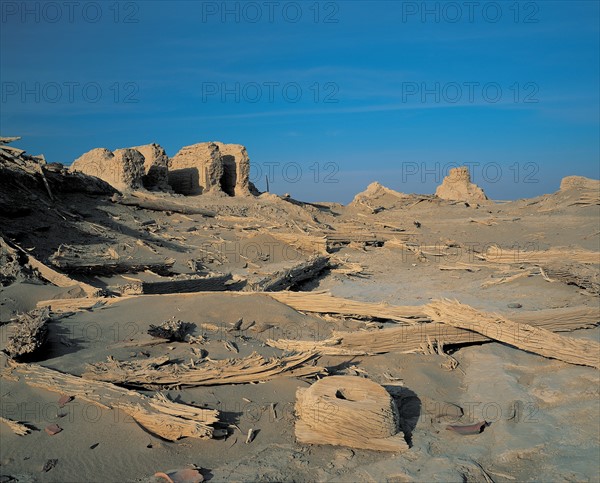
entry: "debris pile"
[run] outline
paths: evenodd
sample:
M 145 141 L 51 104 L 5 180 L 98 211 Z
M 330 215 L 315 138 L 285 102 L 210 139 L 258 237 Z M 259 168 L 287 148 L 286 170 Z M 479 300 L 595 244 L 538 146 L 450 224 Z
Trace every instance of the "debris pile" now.
M 34 353 L 42 347 L 48 338 L 48 331 L 47 324 L 50 320 L 48 308 L 45 308 L 25 313 L 19 316 L 13 321 L 14 333 L 8 337 L 8 341 L 5 347 L 5 351 L 11 358 L 16 359 Z

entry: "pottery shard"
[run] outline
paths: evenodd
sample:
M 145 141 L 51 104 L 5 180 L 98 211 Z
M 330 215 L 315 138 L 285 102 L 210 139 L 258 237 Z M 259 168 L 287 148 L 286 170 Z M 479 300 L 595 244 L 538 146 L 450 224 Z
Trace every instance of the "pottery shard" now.
M 169 159 L 164 149 L 158 144 L 153 143 L 144 145 L 131 148 L 141 153 L 144 157 L 144 169 L 145 173 L 143 177 L 143 184 L 146 189 L 153 190 L 169 190 L 168 177 Z
M 445 177 L 441 185 L 437 187 L 435 195 L 440 198 L 448 200 L 471 202 L 483 201 L 488 199 L 483 190 L 475 184 L 471 182 L 470 174 L 467 167 L 450 168 L 449 175 Z
M 184 147 L 171 159 L 170 169 L 168 179 L 170 185 L 176 193 L 187 195 L 193 195 L 207 193 L 222 193 L 221 184 L 221 180 L 224 174 L 222 161 L 218 146 L 212 142 L 206 142 Z
M 297 389 L 295 410 L 298 417 L 295 426 L 295 436 L 300 443 L 338 445 L 364 449 L 400 452 L 408 448 L 402 432 L 399 430 L 400 422 L 399 411 L 391 395 L 379 384 L 364 378 L 352 376 L 329 376 L 316 382 L 308 388 Z
M 133 149 L 119 149 L 113 152 L 104 148 L 96 148 L 84 154 L 73 162 L 70 168 L 71 171 L 78 171 L 88 175 L 94 176 L 105 181 L 115 188 L 121 190 L 137 189 L 142 187 L 142 179 L 145 173 L 144 168 L 144 156 L 139 152 Z

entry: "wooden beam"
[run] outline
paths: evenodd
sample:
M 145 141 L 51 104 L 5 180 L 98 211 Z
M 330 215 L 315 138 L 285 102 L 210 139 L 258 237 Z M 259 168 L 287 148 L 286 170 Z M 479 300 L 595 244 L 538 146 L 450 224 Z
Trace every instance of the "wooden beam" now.
M 221 432 L 212 426 L 219 421 L 219 411 L 200 408 L 170 401 L 164 395 L 157 395 L 151 398 L 134 391 L 121 388 L 109 383 L 89 380 L 63 373 L 34 364 L 18 364 L 10 361 L 7 368 L 0 376 L 15 375 L 19 377 L 28 385 L 71 396 L 79 400 L 94 404 L 106 410 L 120 410 L 129 415 L 145 429 L 169 441 L 174 441 L 184 437 L 207 439 L 218 436 Z
M 277 271 L 269 275 L 257 282 L 251 283 L 251 289 L 256 292 L 274 292 L 286 290 L 295 286 L 304 281 L 309 280 L 315 277 L 328 266 L 329 257 L 317 255 L 299 263 L 288 269 Z
M 281 375 L 300 376 L 313 375 L 324 372 L 324 369 L 310 364 L 317 356 L 313 353 L 292 354 L 280 357 L 265 358 L 256 352 L 247 357 L 238 359 L 227 359 L 215 361 L 204 360 L 193 364 L 171 364 L 167 356 L 141 361 L 118 361 L 110 357 L 107 362 L 91 364 L 83 377 L 90 380 L 97 380 L 151 389 L 163 387 L 191 387 L 230 384 L 238 384 L 265 381 Z
M 570 338 L 553 333 L 548 330 L 523 323 L 519 323 L 508 319 L 500 315 L 481 311 L 460 302 L 443 299 L 432 302 L 425 306 L 425 311 L 432 320 L 463 329 L 475 332 L 497 341 L 503 342 L 515 347 L 547 357 L 578 365 L 584 365 L 600 369 L 600 344 L 594 341 Z

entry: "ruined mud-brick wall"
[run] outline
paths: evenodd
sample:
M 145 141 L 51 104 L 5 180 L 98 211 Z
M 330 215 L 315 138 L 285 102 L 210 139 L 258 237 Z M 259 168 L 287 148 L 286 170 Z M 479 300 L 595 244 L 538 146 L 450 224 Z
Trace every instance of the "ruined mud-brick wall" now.
M 219 142 L 215 142 L 219 149 L 224 168 L 222 187 L 223 191 L 230 195 L 234 195 L 238 196 L 251 194 L 250 181 L 249 182 L 250 172 L 250 161 L 245 146 L 238 144 L 226 144 Z
M 152 190 L 171 190 L 184 195 L 213 194 L 234 196 L 258 194 L 256 189 L 249 180 L 250 170 L 250 163 L 246 148 L 238 144 L 226 144 L 218 142 L 206 142 L 184 147 L 170 160 L 164 149 L 156 143 L 113 151 L 103 148 L 93 149 L 76 160 L 71 166 L 71 170 L 98 177 L 118 189 L 138 189 L 142 187 Z
M 456 201 L 475 202 L 487 200 L 488 198 L 480 187 L 473 183 L 471 183 L 471 179 L 469 171 L 467 167 L 450 168 L 449 175 L 445 177 L 441 185 L 437 187 L 435 195 L 443 199 Z
M 184 147 L 171 159 L 168 181 L 175 192 L 186 195 L 190 195 L 201 194 L 209 192 L 221 192 L 220 180 L 223 175 L 223 167 L 218 146 L 214 143 L 210 142 L 206 142 Z
M 169 170 L 169 183 L 175 192 L 187 195 L 209 193 L 226 194 L 230 196 L 248 195 L 253 192 L 249 179 L 250 171 L 250 163 L 246 148 L 238 144 L 226 144 L 219 142 L 206 142 L 184 147 L 171 159 Z
M 145 157 L 144 166 L 145 174 L 143 177 L 143 184 L 146 189 L 153 190 L 169 190 L 170 188 L 168 181 L 169 159 L 164 149 L 158 144 L 153 143 L 144 145 L 131 148 L 141 153 Z
M 70 168 L 71 171 L 78 171 L 88 175 L 97 177 L 105 181 L 117 189 L 121 190 L 138 189 L 142 187 L 143 183 L 142 179 L 145 173 L 144 166 L 144 155 L 133 149 L 119 149 L 112 152 L 104 148 L 96 148 L 84 154 L 79 158 L 74 161 Z

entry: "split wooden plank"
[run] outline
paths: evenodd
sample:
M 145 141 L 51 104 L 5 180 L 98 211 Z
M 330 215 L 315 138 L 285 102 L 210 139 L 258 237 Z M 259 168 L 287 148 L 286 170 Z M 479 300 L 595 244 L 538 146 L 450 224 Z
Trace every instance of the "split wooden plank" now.
M 274 292 L 267 295 L 301 312 L 336 314 L 360 318 L 363 317 L 383 319 L 406 323 L 414 323 L 409 319 L 427 319 L 421 306 L 399 306 L 382 303 L 364 302 L 352 300 L 321 293 L 301 292 Z
M 52 265 L 68 273 L 80 273 L 98 275 L 111 275 L 121 273 L 131 273 L 149 270 L 159 274 L 170 274 L 175 261 L 172 257 L 164 260 L 145 260 L 132 258 L 128 259 L 112 258 L 108 256 L 101 256 L 83 252 L 79 253 L 62 247 L 49 258 Z
M 20 140 L 22 138 L 20 136 L 8 137 L 3 136 L 1 137 L 0 138 L 0 145 L 5 145 L 10 143 L 16 141 Z
M 163 198 L 137 195 L 114 195 L 112 201 L 119 204 L 130 206 L 137 206 L 137 207 L 153 211 L 160 211 L 164 212 L 169 211 L 189 215 L 193 215 L 197 214 L 207 217 L 216 217 L 216 212 L 194 206 L 184 204 L 171 200 Z
M 443 271 L 459 270 L 463 270 L 471 272 L 476 272 L 481 270 L 481 268 L 473 265 L 461 262 L 458 262 L 452 265 L 440 265 L 438 268 Z
M 307 341 L 284 339 L 266 341 L 267 345 L 289 351 L 313 351 L 323 355 L 343 355 L 348 356 L 384 354 L 389 352 L 406 353 L 419 353 L 423 351 L 423 345 L 429 341 L 451 345 L 460 345 L 490 341 L 485 337 L 475 333 L 450 327 L 439 323 L 425 323 L 413 326 L 401 326 L 384 329 L 353 332 L 334 332 L 330 338 L 322 341 Z
M 273 292 L 286 290 L 304 281 L 312 279 L 327 267 L 329 262 L 329 257 L 318 255 L 299 263 L 288 269 L 276 271 L 257 282 L 251 283 L 251 289 L 256 292 Z
M 41 277 L 56 286 L 64 288 L 77 286 L 89 297 L 95 297 L 102 294 L 102 290 L 92 286 L 83 282 L 77 281 L 55 270 L 41 262 L 28 252 L 19 246 L 13 243 L 9 243 L 27 256 L 28 263 L 33 269 L 37 270 Z
M 550 358 L 561 360 L 568 363 L 588 366 L 600 369 L 600 344 L 590 340 L 574 339 L 559 335 L 542 328 L 510 320 L 500 315 L 480 311 L 468 305 L 446 299 L 432 302 L 425 306 L 425 311 L 432 320 L 475 332 L 495 340 L 506 343 L 512 346 Z
M 547 264 L 553 262 L 576 262 L 586 264 L 600 264 L 600 252 L 596 251 L 588 250 L 577 247 L 553 247 L 547 250 L 518 250 L 506 249 L 495 246 L 490 248 L 483 254 L 479 255 L 481 259 L 495 263 L 502 264 L 516 264 L 520 263 L 543 264 Z
M 423 344 L 435 343 L 446 345 L 460 345 L 489 342 L 493 339 L 475 332 L 437 322 L 432 322 L 409 326 L 401 326 L 377 330 L 349 332 L 335 331 L 330 338 L 320 341 L 310 341 L 283 339 L 266 341 L 267 345 L 288 351 L 313 351 L 323 355 L 370 355 L 390 352 L 409 353 L 422 352 Z M 593 308 L 583 307 L 551 309 L 521 313 L 513 319 L 519 324 L 530 324 L 554 332 L 562 332 L 596 327 L 600 320 L 600 314 Z
M 191 276 L 178 278 L 174 278 L 170 280 L 146 281 L 136 281 L 114 288 L 117 292 L 128 295 L 137 294 L 168 294 L 223 291 L 237 288 L 245 283 L 243 279 L 238 280 L 234 280 L 231 274 L 213 274 L 205 276 Z
M 484 282 L 481 284 L 481 288 L 486 288 L 491 286 L 498 285 L 511 282 L 518 279 L 531 276 L 534 274 L 531 270 L 527 270 L 522 272 L 509 276 Z
M 510 315 L 511 320 L 520 323 L 529 324 L 556 332 L 562 332 L 595 327 L 600 323 L 600 312 L 597 307 L 581 306 L 569 307 L 519 312 Z
M 63 299 L 54 299 L 38 301 L 36 304 L 36 308 L 41 308 L 46 307 L 50 308 L 53 313 L 63 313 L 75 311 L 90 310 L 119 303 L 132 297 L 130 296 L 123 296 L 119 297 L 93 297 L 85 298 Z
M 54 392 L 69 395 L 79 400 L 94 404 L 104 409 L 120 410 L 132 417 L 138 424 L 150 432 L 170 441 L 174 441 L 184 437 L 207 439 L 221 435 L 221 431 L 211 426 L 219 421 L 219 414 L 217 410 L 205 409 L 173 402 L 160 395 L 151 398 L 134 391 L 121 388 L 109 383 L 94 381 L 63 373 L 35 364 L 19 364 L 10 361 L 5 372 L 17 376 L 30 386 L 41 388 Z M 1 377 L 6 377 L 6 373 L 1 373 Z
M 16 421 L 11 420 L 0 416 L 0 422 L 6 424 L 16 435 L 22 436 L 28 434 L 31 430 L 26 426 Z
M 315 353 L 298 353 L 277 357 L 265 358 L 256 352 L 247 357 L 238 359 L 227 359 L 215 361 L 203 360 L 195 364 L 171 364 L 167 356 L 138 362 L 134 361 L 118 361 L 110 357 L 107 362 L 91 364 L 83 375 L 85 379 L 96 380 L 152 389 L 159 387 L 191 387 L 230 384 L 240 384 L 265 381 L 277 376 L 286 375 L 299 377 L 308 376 L 324 373 L 324 369 L 310 364 L 318 357 Z

